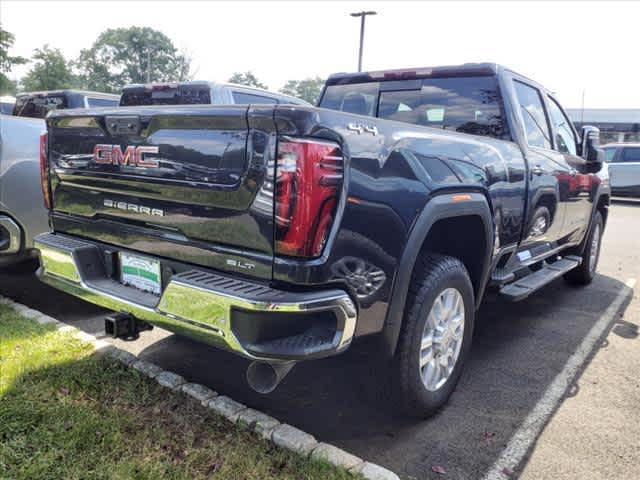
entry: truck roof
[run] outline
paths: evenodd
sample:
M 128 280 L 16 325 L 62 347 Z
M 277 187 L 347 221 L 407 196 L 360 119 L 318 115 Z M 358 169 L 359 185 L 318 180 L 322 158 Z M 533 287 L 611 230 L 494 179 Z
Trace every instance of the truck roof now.
M 488 76 L 497 75 L 503 71 L 508 71 L 517 73 L 512 70 L 499 64 L 486 62 L 482 63 L 469 63 L 457 65 L 428 67 L 420 67 L 349 73 L 343 72 L 330 75 L 325 84 L 330 85 L 369 82 L 374 81 L 397 80 L 403 80 L 423 78 L 453 77 L 458 76 Z M 524 75 L 518 74 L 519 76 L 524 77 Z
M 63 89 L 59 90 L 39 91 L 23 92 L 16 94 L 16 98 L 19 98 L 29 96 L 46 96 L 51 95 L 53 96 L 58 95 L 77 94 L 87 96 L 97 96 L 116 99 L 119 98 L 119 94 L 111 94 L 102 92 L 90 91 L 71 89 Z

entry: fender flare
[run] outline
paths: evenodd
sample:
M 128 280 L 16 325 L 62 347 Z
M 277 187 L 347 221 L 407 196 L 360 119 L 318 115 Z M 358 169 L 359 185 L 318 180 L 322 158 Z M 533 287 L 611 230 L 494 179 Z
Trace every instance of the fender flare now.
M 595 194 L 589 218 L 589 222 L 582 239 L 576 248 L 576 254 L 580 256 L 584 253 L 587 245 L 587 239 L 597 211 L 600 201 L 603 197 L 607 197 L 607 201 L 605 205 L 608 209 L 611 203 L 611 192 L 610 188 L 606 187 L 600 187 Z M 605 221 L 607 219 L 602 219 Z
M 383 331 L 383 340 L 385 348 L 389 356 L 394 356 L 402 325 L 405 305 L 414 265 L 424 242 L 431 229 L 436 222 L 443 219 L 465 216 L 479 216 L 484 226 L 486 243 L 486 251 L 482 253 L 484 257 L 481 277 L 476 289 L 475 302 L 477 308 L 481 301 L 490 273 L 490 268 L 494 243 L 494 231 L 493 218 L 489 204 L 485 196 L 479 193 L 469 193 L 469 200 L 454 202 L 451 192 L 432 197 L 418 216 L 410 232 L 394 278 Z

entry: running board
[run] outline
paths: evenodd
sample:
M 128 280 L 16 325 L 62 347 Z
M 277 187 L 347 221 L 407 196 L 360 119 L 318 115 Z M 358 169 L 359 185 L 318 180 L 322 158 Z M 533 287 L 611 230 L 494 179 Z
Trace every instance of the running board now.
M 507 285 L 503 286 L 500 290 L 500 295 L 513 302 L 519 301 L 524 299 L 544 286 L 581 264 L 582 259 L 577 256 L 567 256 L 550 264 L 546 264 L 540 269 Z

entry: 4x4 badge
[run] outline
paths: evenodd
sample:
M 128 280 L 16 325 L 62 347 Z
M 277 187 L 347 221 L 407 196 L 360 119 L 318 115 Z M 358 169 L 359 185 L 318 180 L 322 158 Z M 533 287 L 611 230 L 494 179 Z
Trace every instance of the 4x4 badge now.
M 355 131 L 359 134 L 366 133 L 370 133 L 374 136 L 378 134 L 378 130 L 376 126 L 357 123 L 349 123 L 347 128 L 350 130 Z

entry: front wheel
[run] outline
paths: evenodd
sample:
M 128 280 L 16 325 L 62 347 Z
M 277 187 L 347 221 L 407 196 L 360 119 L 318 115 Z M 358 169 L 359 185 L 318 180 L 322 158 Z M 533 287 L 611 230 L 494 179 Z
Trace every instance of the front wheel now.
M 582 254 L 582 261 L 580 265 L 564 275 L 565 280 L 570 284 L 581 285 L 587 285 L 592 281 L 596 274 L 597 266 L 600 254 L 602 236 L 604 228 L 603 216 L 597 211 L 594 217 L 584 250 Z
M 425 418 L 432 415 L 446 402 L 456 386 L 471 345 L 475 312 L 473 288 L 466 267 L 457 259 L 443 255 L 429 254 L 419 257 L 412 279 L 393 373 L 395 382 L 394 391 L 404 412 L 411 416 Z

